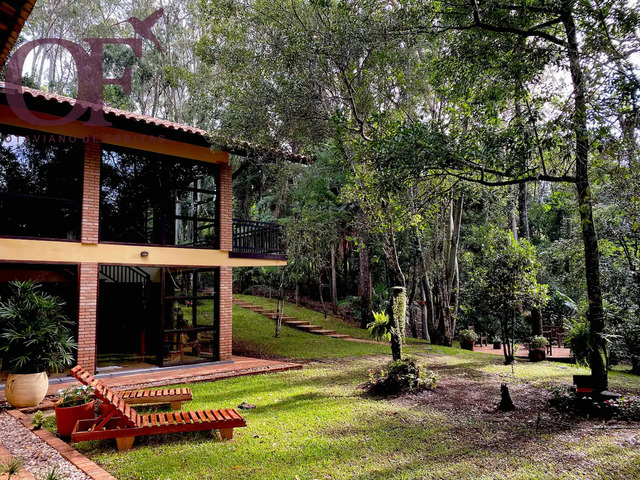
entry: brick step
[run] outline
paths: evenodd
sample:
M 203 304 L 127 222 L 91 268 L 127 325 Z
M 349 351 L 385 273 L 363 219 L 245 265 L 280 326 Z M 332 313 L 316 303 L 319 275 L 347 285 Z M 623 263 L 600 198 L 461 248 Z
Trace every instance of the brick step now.
M 333 334 L 327 335 L 333 338 L 341 339 L 352 338 L 348 335 L 335 333 Z
M 295 321 L 296 319 L 296 317 L 289 316 L 283 315 L 282 318 L 283 321 Z M 271 319 L 276 319 L 278 315 L 277 313 L 265 313 L 264 315 Z
M 322 335 L 325 336 L 333 335 L 337 333 L 337 332 L 333 330 L 318 329 L 316 330 L 310 330 L 309 333 Z
M 288 326 L 295 327 L 301 326 L 310 325 L 309 322 L 305 321 L 295 320 L 287 320 L 283 322 L 283 323 Z

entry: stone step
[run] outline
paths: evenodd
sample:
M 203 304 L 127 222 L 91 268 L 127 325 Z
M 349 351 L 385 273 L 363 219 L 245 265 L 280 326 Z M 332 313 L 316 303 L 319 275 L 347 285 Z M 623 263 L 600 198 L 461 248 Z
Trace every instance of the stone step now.
M 278 314 L 274 312 L 275 313 L 265 313 L 264 315 L 271 319 L 276 319 L 278 315 Z M 283 321 L 291 320 L 294 321 L 296 320 L 296 317 L 289 316 L 283 315 L 283 318 L 282 316 Z
M 327 335 L 330 336 L 330 337 L 339 339 L 352 338 L 348 335 L 335 333 L 334 334 Z
M 337 333 L 337 332 L 333 330 L 317 329 L 315 330 L 310 330 L 310 333 L 317 334 L 325 336 L 333 335 Z

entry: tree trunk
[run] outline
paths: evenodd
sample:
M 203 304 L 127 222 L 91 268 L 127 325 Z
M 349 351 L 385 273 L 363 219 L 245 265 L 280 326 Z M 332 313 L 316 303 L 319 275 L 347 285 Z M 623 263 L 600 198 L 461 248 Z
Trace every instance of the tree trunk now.
M 402 360 L 402 351 L 403 337 L 405 322 L 407 298 L 405 288 L 400 286 L 394 286 L 391 290 L 390 300 L 387 312 L 390 320 L 391 348 L 392 356 L 393 360 Z
M 430 342 L 431 342 L 431 337 L 430 333 L 433 328 L 433 318 L 434 310 L 433 295 L 429 277 L 429 269 L 417 227 L 415 229 L 417 252 L 419 257 L 421 270 L 420 267 L 416 271 L 416 277 L 421 272 L 420 278 L 421 306 L 422 338 Z
M 411 281 L 411 285 L 407 308 L 408 308 L 408 313 L 409 325 L 411 332 L 413 338 L 418 338 L 417 326 L 415 310 L 414 305 L 416 291 L 417 277 L 418 276 L 414 275 Z
M 336 251 L 335 244 L 331 242 L 331 284 L 332 306 L 333 315 L 337 314 L 338 302 L 337 280 L 336 269 Z
M 368 248 L 367 239 L 364 237 L 359 247 L 359 259 L 360 275 L 359 279 L 361 311 L 361 315 L 360 328 L 366 329 L 368 324 L 373 321 L 371 304 L 372 296 L 371 267 Z
M 591 346 L 590 365 L 593 376 L 603 376 L 605 389 L 608 384 L 606 362 L 606 344 L 603 334 L 605 325 L 600 272 L 600 259 L 597 236 L 593 219 L 591 190 L 588 173 L 589 137 L 588 138 L 586 93 L 584 88 L 582 67 L 580 63 L 578 42 L 574 18 L 572 12 L 564 14 L 563 23 L 567 37 L 568 51 L 573 88 L 574 108 L 574 128 L 576 147 L 575 161 L 576 165 L 576 183 L 584 249 L 587 291 L 589 304 L 587 315 L 590 326 L 590 338 Z

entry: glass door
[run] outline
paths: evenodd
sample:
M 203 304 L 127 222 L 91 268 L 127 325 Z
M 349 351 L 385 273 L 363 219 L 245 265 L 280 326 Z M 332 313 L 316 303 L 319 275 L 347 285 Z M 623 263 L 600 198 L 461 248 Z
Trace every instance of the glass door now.
M 163 268 L 163 316 L 162 320 L 163 338 L 163 345 L 161 357 L 159 361 L 162 366 L 166 366 L 215 361 L 219 359 L 218 349 L 219 341 L 219 271 L 215 269 L 197 269 Z

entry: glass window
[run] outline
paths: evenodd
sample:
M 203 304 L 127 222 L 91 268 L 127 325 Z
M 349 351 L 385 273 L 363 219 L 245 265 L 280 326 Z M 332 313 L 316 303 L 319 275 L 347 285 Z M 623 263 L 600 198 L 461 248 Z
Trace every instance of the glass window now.
M 137 151 L 116 149 L 103 147 L 101 179 L 101 240 L 111 242 L 216 248 L 218 244 L 217 210 L 218 206 L 218 169 L 216 165 Z
M 218 271 L 214 270 L 191 269 L 187 270 L 166 268 L 164 275 L 164 307 L 163 328 L 164 342 L 163 355 L 161 362 L 163 366 L 179 364 L 218 360 L 218 301 L 217 297 Z
M 0 235 L 27 237 L 64 239 L 79 239 L 81 220 L 82 184 L 84 149 L 81 139 L 37 132 L 8 130 L 3 125 L 0 134 Z

